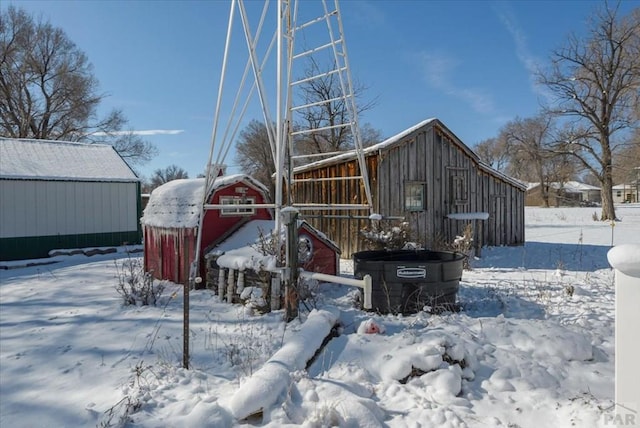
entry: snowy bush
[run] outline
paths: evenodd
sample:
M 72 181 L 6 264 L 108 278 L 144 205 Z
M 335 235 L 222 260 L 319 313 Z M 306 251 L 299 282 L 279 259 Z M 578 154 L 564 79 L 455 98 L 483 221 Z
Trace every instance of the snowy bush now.
M 124 306 L 133 305 L 139 306 L 150 305 L 155 306 L 164 290 L 164 283 L 154 284 L 154 280 L 150 272 L 145 272 L 141 258 L 128 258 L 120 264 L 116 261 L 115 263 L 117 274 L 118 283 L 116 289 L 123 299 Z
M 437 251 L 453 251 L 462 254 L 466 256 L 463 262 L 463 269 L 467 270 L 471 269 L 470 261 L 473 250 L 473 228 L 471 223 L 468 223 L 464 228 L 461 235 L 456 236 L 453 242 L 448 242 L 443 236 L 439 235 L 434 238 L 431 243 L 431 249 Z
M 463 269 L 470 270 L 471 268 L 469 261 L 472 254 L 473 246 L 473 231 L 472 226 L 469 222 L 465 227 L 461 236 L 456 236 L 456 237 L 451 247 L 453 251 L 464 254 L 466 256 L 463 262 Z
M 214 360 L 227 365 L 235 372 L 238 378 L 252 375 L 257 368 L 261 366 L 268 357 L 282 344 L 271 327 L 254 319 L 247 318 L 247 312 L 244 308 L 237 313 L 237 319 L 232 332 L 219 332 L 217 328 L 210 328 L 209 330 L 206 348 L 212 351 Z M 212 326 L 216 323 L 215 317 L 206 315 Z
M 421 246 L 411 242 L 411 230 L 408 222 L 403 222 L 395 223 L 388 220 L 373 221 L 370 227 L 362 230 L 361 233 L 364 238 L 364 242 L 369 250 L 395 250 L 406 249 L 411 247 L 416 248 Z
M 286 251 L 283 242 L 285 241 L 279 243 L 277 237 L 275 233 L 269 233 L 265 234 L 264 230 L 260 228 L 258 232 L 259 234 L 257 242 L 251 246 L 260 253 L 265 256 L 272 256 L 276 257 L 277 261 L 281 263 L 284 263 L 285 251 Z

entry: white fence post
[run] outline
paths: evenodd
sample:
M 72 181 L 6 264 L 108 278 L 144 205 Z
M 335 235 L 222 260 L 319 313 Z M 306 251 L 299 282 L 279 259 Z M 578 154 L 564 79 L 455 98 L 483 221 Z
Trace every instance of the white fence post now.
M 636 423 L 640 424 L 640 395 L 640 377 L 638 370 L 638 356 L 640 352 L 640 244 L 626 244 L 613 247 L 608 253 L 608 261 L 615 270 L 615 341 L 616 345 L 615 354 L 615 393 L 616 415 L 632 416 Z M 620 417 L 620 421 L 627 420 Z M 617 416 L 615 422 L 619 422 Z
M 234 269 L 229 269 L 228 275 L 227 288 L 227 301 L 228 303 L 232 303 L 232 298 L 233 300 L 235 282 L 234 275 Z
M 219 267 L 218 280 L 218 295 L 221 302 L 224 298 L 225 292 L 225 270 L 223 267 Z

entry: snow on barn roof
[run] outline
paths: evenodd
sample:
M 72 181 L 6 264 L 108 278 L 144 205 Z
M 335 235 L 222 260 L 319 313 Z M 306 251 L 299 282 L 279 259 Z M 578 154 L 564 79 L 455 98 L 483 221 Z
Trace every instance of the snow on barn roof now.
M 101 144 L 91 144 L 59 141 L 24 139 L 10 139 L 0 137 L 0 178 L 12 179 L 82 181 L 139 181 L 139 179 L 124 160 L 120 156 L 112 146 Z
M 366 156 L 402 141 L 406 137 L 421 128 L 429 124 L 438 124 L 441 129 L 445 131 L 453 138 L 454 142 L 474 160 L 477 164 L 479 169 L 488 173 L 523 190 L 526 190 L 526 185 L 519 181 L 493 168 L 484 162 L 450 130 L 437 118 L 429 118 L 377 144 L 364 148 L 362 154 Z M 294 168 L 295 173 L 302 172 L 315 169 L 319 167 L 338 163 L 356 158 L 356 150 L 351 150 L 338 155 L 324 159 Z
M 177 179 L 164 184 L 153 190 L 141 219 L 143 225 L 155 227 L 178 228 L 197 228 L 203 199 L 204 177 L 194 179 Z M 231 185 L 243 181 L 253 186 L 266 195 L 268 191 L 260 182 L 244 174 L 232 174 L 234 175 L 220 176 L 215 179 L 213 190 Z
M 276 259 L 274 255 L 263 254 L 260 250 L 260 244 L 261 234 L 264 238 L 269 239 L 273 231 L 275 224 L 274 220 L 252 220 L 242 226 L 228 238 L 208 252 L 208 255 L 218 256 L 217 261 L 218 265 L 227 268 L 245 270 L 245 269 L 262 270 L 274 270 L 276 266 Z
M 225 252 L 247 246 L 251 246 L 259 243 L 261 235 L 267 238 L 270 236 L 275 226 L 275 220 L 251 220 L 242 226 L 233 234 L 211 250 L 209 253 L 215 255 L 223 254 Z
M 273 233 L 275 226 L 275 220 L 251 220 L 242 226 L 229 237 L 219 244 L 208 251 L 207 255 L 219 257 L 216 260 L 218 265 L 226 268 L 244 270 L 244 269 L 263 270 L 274 270 L 276 267 L 276 261 L 275 256 L 271 255 L 263 254 L 260 247 L 262 240 L 268 241 Z M 298 220 L 298 228 L 304 226 L 314 233 L 319 239 L 323 241 L 336 252 L 340 253 L 339 249 L 335 243 L 329 239 L 321 232 L 303 220 Z
M 367 155 L 399 141 L 403 138 L 426 125 L 437 120 L 436 118 L 431 118 L 423 121 L 377 144 L 369 146 L 363 149 L 363 154 Z M 356 153 L 355 150 L 350 150 L 338 155 L 300 166 L 295 168 L 293 172 L 298 172 L 316 168 L 323 165 L 336 163 L 344 160 L 348 160 L 356 157 Z

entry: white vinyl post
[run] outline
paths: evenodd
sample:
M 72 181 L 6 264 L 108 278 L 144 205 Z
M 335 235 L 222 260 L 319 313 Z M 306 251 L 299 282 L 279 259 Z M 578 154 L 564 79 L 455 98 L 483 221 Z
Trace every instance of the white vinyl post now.
M 615 422 L 619 425 L 632 420 L 640 426 L 640 376 L 638 376 L 638 355 L 640 355 L 640 336 L 638 328 L 640 327 L 640 244 L 626 244 L 613 247 L 608 253 L 608 261 L 615 270 L 615 414 Z

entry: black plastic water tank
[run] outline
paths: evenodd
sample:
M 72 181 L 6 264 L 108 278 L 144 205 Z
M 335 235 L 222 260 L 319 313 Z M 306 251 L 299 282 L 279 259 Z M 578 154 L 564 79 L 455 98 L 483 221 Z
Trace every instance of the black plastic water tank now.
M 400 313 L 407 314 L 421 312 L 425 306 L 431 307 L 433 311 L 451 310 L 455 308 L 457 292 L 462 274 L 465 255 L 456 252 L 421 250 L 379 250 L 357 252 L 352 255 L 354 263 L 354 277 L 361 279 L 368 273 L 372 278 L 372 310 L 381 313 Z

